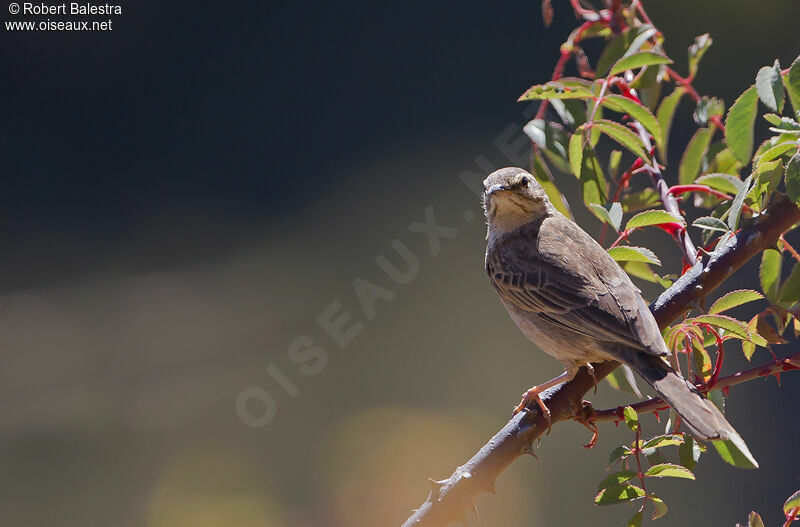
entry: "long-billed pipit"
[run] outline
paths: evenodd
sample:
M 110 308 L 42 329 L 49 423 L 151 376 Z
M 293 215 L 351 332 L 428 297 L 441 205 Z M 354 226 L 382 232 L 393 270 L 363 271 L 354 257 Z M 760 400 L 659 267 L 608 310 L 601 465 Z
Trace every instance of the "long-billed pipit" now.
M 536 179 L 521 168 L 505 168 L 492 173 L 484 182 L 485 189 L 484 204 L 488 224 L 486 270 L 493 285 L 514 322 L 533 343 L 562 363 L 566 370 L 562 375 L 525 391 L 516 413 L 535 399 L 547 417 L 550 413 L 538 395 L 543 390 L 572 379 L 580 366 L 593 362 L 613 360 L 628 365 L 650 384 L 677 413 L 699 440 L 731 440 L 752 460 L 745 444 L 718 409 L 664 360 L 668 350 L 653 316 L 629 277 L 598 243 L 577 225 L 557 211 Z

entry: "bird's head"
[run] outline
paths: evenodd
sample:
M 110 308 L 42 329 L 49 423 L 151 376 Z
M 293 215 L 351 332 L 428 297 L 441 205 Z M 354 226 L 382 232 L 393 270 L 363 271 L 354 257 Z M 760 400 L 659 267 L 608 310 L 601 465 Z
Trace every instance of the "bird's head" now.
M 501 232 L 509 232 L 515 229 L 549 214 L 553 208 L 549 201 L 546 192 L 533 176 L 523 169 L 514 167 L 509 167 L 498 170 L 489 175 L 484 181 L 484 207 L 490 231 L 495 228 Z

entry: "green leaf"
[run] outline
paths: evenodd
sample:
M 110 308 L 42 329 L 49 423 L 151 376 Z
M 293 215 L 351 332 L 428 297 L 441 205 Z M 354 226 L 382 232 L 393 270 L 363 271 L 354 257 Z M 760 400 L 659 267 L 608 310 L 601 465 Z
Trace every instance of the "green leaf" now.
M 665 56 L 651 51 L 642 51 L 637 53 L 626 56 L 620 59 L 614 64 L 609 72 L 609 75 L 615 75 L 624 71 L 639 68 L 650 65 L 663 64 L 672 64 L 672 60 Z
M 751 511 L 748 517 L 748 527 L 764 527 L 763 521 L 758 513 L 754 511 Z
M 775 112 L 781 113 L 784 105 L 784 89 L 780 72 L 780 65 L 776 59 L 774 66 L 767 66 L 763 67 L 758 71 L 755 84 L 759 98 L 766 107 Z
M 646 248 L 629 246 L 617 246 L 607 250 L 608 254 L 616 261 L 628 261 L 648 263 L 660 266 L 661 262 L 653 252 Z
M 709 314 L 715 314 L 723 312 L 743 304 L 764 298 L 764 296 L 756 291 L 744 289 L 730 292 L 718 299 L 709 309 Z
M 742 350 L 745 357 L 748 361 L 750 361 L 755 351 L 755 344 L 751 342 L 742 341 Z M 759 318 L 758 316 L 754 316 L 749 322 L 747 326 L 748 330 L 752 333 L 757 333 L 758 320 Z
M 667 463 L 656 465 L 651 467 L 645 472 L 645 476 L 650 477 L 667 477 L 689 479 L 695 480 L 695 477 L 692 471 L 680 465 Z
M 596 69 L 597 78 L 605 76 L 610 66 L 616 62 L 627 53 L 634 53 L 639 50 L 645 42 L 637 37 L 649 33 L 652 35 L 652 26 L 648 24 L 626 29 L 614 37 L 606 46 L 597 62 Z
M 660 203 L 660 194 L 650 186 L 639 191 L 623 194 L 620 201 L 624 212 L 634 212 L 649 208 Z
M 642 449 L 659 448 L 666 446 L 682 445 L 684 441 L 683 435 L 679 434 L 665 434 L 649 439 L 642 447 Z
M 548 168 L 546 163 L 539 152 L 535 153 L 533 161 L 533 174 L 537 181 L 542 186 L 551 202 L 556 208 L 560 212 L 568 218 L 572 218 L 572 214 L 566 199 L 554 183 L 552 175 Z
M 762 257 L 759 276 L 762 290 L 766 297 L 773 303 L 777 303 L 779 290 L 783 256 L 776 250 L 772 249 L 767 249 L 762 253 Z
M 794 265 L 790 274 L 781 287 L 778 294 L 779 302 L 781 304 L 787 305 L 788 307 L 800 301 L 800 263 Z
M 699 63 L 705 53 L 713 42 L 713 40 L 708 33 L 706 33 L 695 38 L 694 42 L 688 49 L 689 74 L 690 78 L 694 78 L 698 70 Z
M 532 86 L 519 97 L 518 101 L 535 100 L 566 99 L 592 99 L 594 95 L 589 88 L 580 84 L 568 84 L 562 80 L 558 81 L 552 81 L 542 85 L 536 85 Z
M 635 513 L 628 521 L 626 525 L 626 527 L 641 527 L 643 518 L 643 514 L 640 510 L 639 512 Z
M 612 94 L 604 97 L 602 105 L 616 112 L 630 115 L 634 119 L 642 124 L 649 133 L 653 135 L 656 145 L 660 144 L 663 140 L 663 136 L 660 124 L 655 116 L 646 107 L 635 101 L 620 95 Z
M 736 177 L 729 174 L 719 173 L 712 173 L 703 175 L 696 179 L 694 183 L 706 185 L 713 189 L 736 196 L 743 187 L 745 183 Z
M 672 281 L 667 278 L 669 277 L 663 277 L 654 272 L 647 263 L 628 261 L 622 263 L 622 267 L 630 277 L 639 278 L 648 282 L 660 284 L 665 289 L 672 285 Z
M 663 500 L 653 495 L 650 495 L 650 499 L 654 507 L 654 511 L 652 517 L 653 521 L 662 517 L 666 514 L 668 509 L 667 506 Z
M 737 436 L 727 440 L 716 440 L 712 442 L 717 452 L 724 461 L 734 466 L 741 468 L 758 468 L 758 464 L 752 455 L 744 442 L 740 437 Z
M 602 221 L 610 225 L 618 232 L 622 220 L 623 212 L 620 203 L 615 202 L 607 209 L 602 205 L 593 203 L 589 204 L 591 211 Z
M 748 341 L 753 337 L 744 323 L 729 316 L 716 314 L 705 314 L 685 320 L 686 323 L 698 324 L 705 323 L 723 329 L 730 334 Z
M 664 210 L 649 210 L 637 214 L 630 219 L 627 223 L 625 229 L 629 230 L 633 228 L 638 228 L 655 225 L 671 223 L 685 224 L 684 219 L 678 216 L 672 214 Z
M 796 204 L 800 204 L 800 152 L 796 152 L 786 165 L 785 182 L 787 193 L 790 199 Z
M 794 149 L 796 152 L 798 149 L 798 143 L 794 142 L 786 142 L 784 143 L 780 143 L 765 150 L 757 159 L 757 170 L 761 171 L 766 168 L 767 162 L 771 161 L 787 152 Z
M 711 141 L 714 132 L 714 128 L 701 128 L 696 131 L 688 144 L 681 161 L 679 168 L 679 182 L 682 184 L 691 184 L 696 178 L 700 171 L 703 157 L 707 150 Z
M 754 85 L 745 90 L 729 109 L 725 125 L 725 135 L 727 144 L 738 160 L 745 164 L 749 163 L 753 152 L 754 130 L 754 123 L 757 109 L 758 95 Z
M 627 127 L 617 122 L 603 119 L 597 119 L 591 123 L 592 130 L 599 130 L 628 149 L 635 155 L 645 160 L 648 159 L 647 151 L 639 136 Z
M 609 154 L 608 173 L 609 180 L 616 181 L 619 171 L 619 167 L 622 155 L 622 152 L 619 150 L 611 150 L 613 151 Z
M 572 171 L 576 178 L 580 178 L 582 160 L 583 150 L 583 132 L 584 128 L 580 126 L 570 138 L 568 146 L 568 155 L 570 164 Z
M 798 56 L 792 64 L 788 73 L 783 78 L 784 85 L 785 87 L 793 108 L 796 112 L 800 111 L 800 56 Z
M 621 366 L 613 370 L 606 378 L 607 381 L 614 389 L 632 394 L 638 398 L 643 397 L 637 385 L 635 377 L 629 366 L 625 365 L 621 365 Z
M 598 490 L 606 488 L 613 485 L 620 485 L 625 482 L 636 476 L 638 472 L 631 470 L 624 470 L 622 471 L 614 472 L 602 480 L 598 485 Z
M 701 446 L 693 437 L 687 435 L 683 444 L 679 448 L 680 463 L 689 470 L 693 470 L 697 463 L 702 453 Z
M 656 113 L 657 119 L 662 130 L 663 138 L 662 142 L 658 147 L 659 156 L 662 162 L 666 162 L 669 134 L 677 106 L 681 98 L 685 93 L 685 88 L 679 87 L 674 90 L 670 95 L 665 97 L 660 104 Z
M 582 196 L 584 203 L 588 205 L 592 203 L 601 204 L 606 202 L 607 189 L 606 182 L 599 162 L 596 157 L 594 150 L 590 145 L 586 144 L 583 149 L 580 172 L 580 179 Z
M 783 506 L 783 510 L 786 517 L 788 518 L 794 509 L 800 508 L 800 489 L 787 499 Z
M 707 230 L 713 231 L 728 232 L 729 229 L 726 223 L 719 219 L 714 217 L 708 216 L 698 218 L 691 225 L 697 227 Z
M 743 204 L 746 197 L 750 190 L 752 182 L 752 175 L 745 180 L 744 187 L 735 197 L 729 210 L 728 220 L 728 224 L 731 229 L 735 231 L 738 225 L 739 220 Z
M 630 406 L 626 406 L 623 412 L 624 418 L 627 425 L 632 431 L 636 431 L 639 426 L 638 420 L 638 416 L 635 410 Z
M 645 494 L 644 490 L 637 486 L 626 484 L 608 487 L 602 490 L 595 496 L 594 503 L 598 505 L 607 505 L 634 500 L 643 497 Z

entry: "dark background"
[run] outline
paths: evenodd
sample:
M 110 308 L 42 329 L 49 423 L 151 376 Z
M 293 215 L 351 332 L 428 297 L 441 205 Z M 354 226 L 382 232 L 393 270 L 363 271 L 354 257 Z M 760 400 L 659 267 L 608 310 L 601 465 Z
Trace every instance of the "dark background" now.
M 0 142 L 3 167 L 0 194 L 0 449 L 0 518 L 8 525 L 397 525 L 427 494 L 426 476 L 445 477 L 499 427 L 523 388 L 560 372 L 558 364 L 531 348 L 511 324 L 482 276 L 483 228 L 480 219 L 465 224 L 461 211 L 480 213 L 477 200 L 457 178 L 463 170 L 479 171 L 476 156 L 507 164 L 492 143 L 505 128 L 526 123 L 516 99 L 527 86 L 547 79 L 574 19 L 565 2 L 555 2 L 556 23 L 544 30 L 538 2 L 480 3 L 444 4 L 129 2 L 108 33 L 0 32 L 1 97 L 5 104 Z M 763 466 L 759 472 L 736 471 L 709 455 L 698 469 L 699 481 L 663 484 L 663 493 L 672 507 L 666 524 L 732 525 L 754 507 L 775 525 L 783 500 L 800 486 L 795 405 L 800 383 L 788 374 L 777 392 L 774 380 L 734 389 L 729 414 Z M 793 0 L 754 4 L 750 2 L 647 2 L 648 12 L 664 34 L 679 71 L 685 71 L 685 48 L 701 33 L 710 32 L 716 42 L 704 59 L 696 87 L 730 102 L 753 81 L 757 69 L 778 57 L 786 68 L 800 51 L 796 25 L 800 9 Z M 627 511 L 595 508 L 590 504 L 608 452 L 627 435 L 608 426 L 594 452 L 581 450 L 585 431 L 565 424 L 542 444 L 539 464 L 520 460 L 499 482 L 500 499 L 482 499 L 483 521 L 493 525 L 621 524 Z M 420 258 L 421 272 L 410 284 L 391 287 L 374 263 L 398 237 Z M 366 325 L 354 343 L 341 350 L 315 323 L 316 316 L 335 299 Z M 250 429 L 236 416 L 236 397 L 248 386 L 260 386 L 276 399 L 278 413 L 269 427 Z M 287 346 L 298 335 L 309 335 L 328 351 L 328 364 L 320 374 L 306 377 L 287 357 Z M 432 258 L 424 237 L 406 230 L 432 204 L 440 223 L 457 226 L 460 234 Z M 351 290 L 356 277 L 391 288 L 394 300 L 376 303 L 377 318 L 366 321 Z M 293 398 L 264 371 L 272 363 L 299 388 Z M 671 138 L 676 160 L 693 127 L 687 126 Z M 755 263 L 741 272 L 736 286 L 754 285 Z M 666 261 L 672 249 L 665 237 L 651 241 Z M 615 405 L 624 400 L 603 387 L 596 399 Z M 691 109 L 685 104 L 676 122 L 687 123 Z

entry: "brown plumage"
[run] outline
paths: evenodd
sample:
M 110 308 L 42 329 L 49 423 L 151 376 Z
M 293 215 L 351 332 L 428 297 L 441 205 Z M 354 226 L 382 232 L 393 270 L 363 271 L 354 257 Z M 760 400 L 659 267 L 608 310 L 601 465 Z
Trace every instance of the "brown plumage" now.
M 515 323 L 530 340 L 565 366 L 566 374 L 526 392 L 518 409 L 534 398 L 547 413 L 537 394 L 545 388 L 573 378 L 579 367 L 590 362 L 614 360 L 629 366 L 647 381 L 681 417 L 694 435 L 701 440 L 732 440 L 751 459 L 744 442 L 716 407 L 661 358 L 669 354 L 655 319 L 629 277 L 596 241 L 578 226 L 555 209 L 542 188 L 530 174 L 520 168 L 504 168 L 493 173 L 483 182 L 486 189 L 484 202 L 488 224 L 486 267 L 490 280 Z

